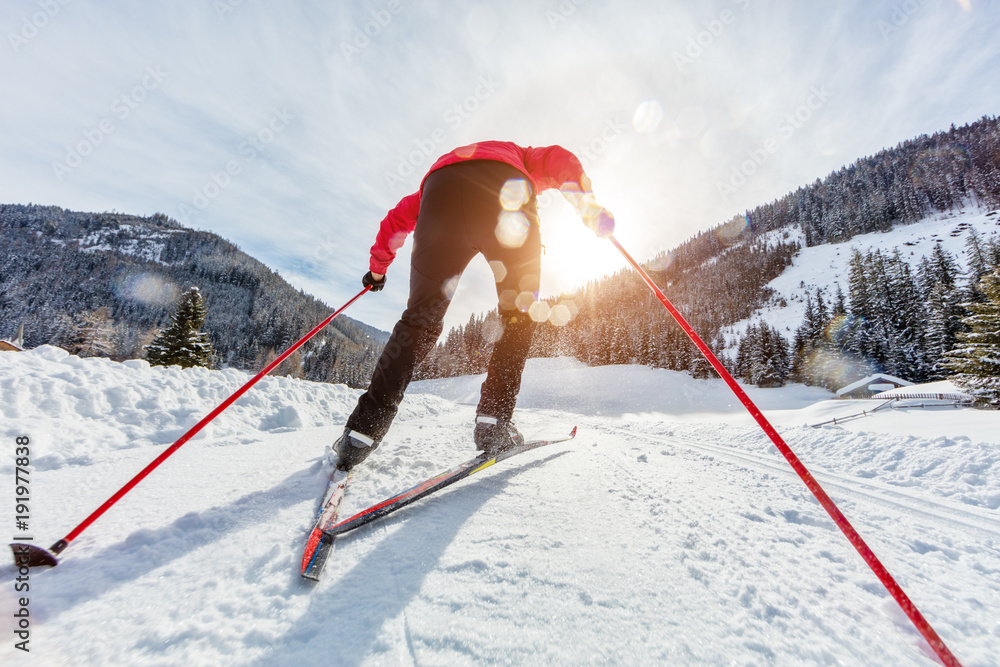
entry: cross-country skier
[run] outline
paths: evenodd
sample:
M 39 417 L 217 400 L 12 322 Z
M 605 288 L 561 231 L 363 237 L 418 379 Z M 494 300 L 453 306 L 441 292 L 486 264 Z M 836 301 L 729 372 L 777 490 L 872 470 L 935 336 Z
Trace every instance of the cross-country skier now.
M 561 146 L 522 147 L 510 142 L 486 141 L 458 148 L 436 160 L 416 193 L 403 198 L 383 219 L 371 250 L 370 269 L 361 282 L 376 292 L 385 287 L 387 269 L 410 232 L 414 233 L 408 303 L 380 357 L 370 383 L 347 422 L 344 433 L 333 446 L 339 470 L 348 470 L 365 459 L 379 444 L 389 428 L 416 367 L 432 349 L 442 331 L 444 317 L 459 277 L 476 253 L 484 254 L 494 272 L 504 330 L 493 350 L 477 411 L 474 439 L 478 448 L 491 456 L 525 441 L 511 421 L 534 325 L 526 310 L 538 296 L 541 246 L 535 195 L 545 190 L 557 187 L 582 216 L 583 222 L 602 238 L 612 234 L 615 218 L 594 199 L 590 181 L 577 157 Z

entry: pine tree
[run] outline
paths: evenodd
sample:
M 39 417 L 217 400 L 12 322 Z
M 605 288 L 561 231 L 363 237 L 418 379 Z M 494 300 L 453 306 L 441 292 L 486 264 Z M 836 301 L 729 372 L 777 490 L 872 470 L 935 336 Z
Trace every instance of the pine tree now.
M 750 352 L 751 356 L 745 378 L 749 382 L 760 387 L 780 387 L 784 385 L 789 376 L 788 347 L 787 342 L 778 330 L 763 322 L 755 332 L 755 341 Z
M 831 317 L 835 318 L 840 317 L 846 314 L 847 310 L 845 296 L 839 281 L 836 284 L 836 292 L 834 301 L 831 312 Z
M 897 249 L 887 261 L 887 268 L 889 276 L 890 302 L 893 306 L 888 315 L 891 337 L 890 357 L 887 364 L 890 373 L 914 381 L 922 381 L 927 377 L 928 367 L 925 350 L 925 334 L 924 315 L 925 305 L 922 301 L 908 264 L 902 258 L 901 252 Z
M 207 312 L 203 300 L 197 287 L 191 287 L 181 298 L 180 306 L 172 318 L 171 324 L 157 335 L 149 346 L 145 348 L 147 352 L 146 356 L 151 365 L 177 365 L 187 368 L 195 366 L 208 366 L 211 360 L 213 350 L 208 334 L 200 331 L 204 323 Z
M 734 366 L 734 375 L 748 383 L 752 383 L 750 371 L 760 343 L 759 330 L 756 324 L 750 324 L 738 343 L 736 360 Z
M 995 401 L 1000 399 L 1000 269 L 995 269 L 980 281 L 978 289 L 986 298 L 985 303 L 971 303 L 966 306 L 972 314 L 962 319 L 968 331 L 958 333 L 959 344 L 950 352 L 945 367 L 956 374 L 951 379 L 958 385 L 982 401 Z
M 990 267 L 987 257 L 987 248 L 973 228 L 967 237 L 965 245 L 968 261 L 967 284 L 963 291 L 964 300 L 971 302 L 982 302 L 983 298 L 976 286 L 989 271 Z

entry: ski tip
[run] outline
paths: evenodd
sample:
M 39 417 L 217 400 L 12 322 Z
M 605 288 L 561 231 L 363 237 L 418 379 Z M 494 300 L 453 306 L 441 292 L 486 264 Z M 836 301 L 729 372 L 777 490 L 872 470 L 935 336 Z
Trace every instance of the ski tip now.
M 577 431 L 578 427 L 574 426 L 571 431 L 570 434 L 570 438 L 575 438 L 576 434 L 577 436 Z
M 30 568 L 46 566 L 50 567 L 54 567 L 58 564 L 58 560 L 53 552 L 38 546 L 24 543 L 11 543 L 10 546 L 13 554 L 15 566 L 19 568 L 24 567 Z

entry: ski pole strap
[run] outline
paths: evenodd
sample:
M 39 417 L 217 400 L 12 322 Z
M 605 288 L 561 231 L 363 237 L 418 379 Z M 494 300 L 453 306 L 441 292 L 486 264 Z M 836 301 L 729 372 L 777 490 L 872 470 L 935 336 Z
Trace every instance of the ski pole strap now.
M 320 323 L 264 368 L 245 384 L 225 400 L 164 451 L 62 539 L 55 543 L 51 548 L 52 553 L 58 554 L 105 512 L 125 495 L 165 460 L 272 370 L 325 327 L 335 318 L 363 295 L 369 291 L 371 287 L 365 287 L 362 291 Z
M 790 448 L 746 393 L 641 266 L 635 261 L 614 236 L 610 234 L 609 239 L 639 275 L 730 388 L 813 494 L 882 583 L 944 664 L 949 667 L 962 667 L 960 663 L 849 521 L 797 456 Z

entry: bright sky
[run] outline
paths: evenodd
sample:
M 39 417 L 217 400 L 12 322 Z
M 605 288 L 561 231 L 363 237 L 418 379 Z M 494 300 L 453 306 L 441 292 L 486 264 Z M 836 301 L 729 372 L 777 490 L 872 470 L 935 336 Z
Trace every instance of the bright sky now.
M 366 2 L 265 2 L 261 0 L 179 0 L 166 3 L 72 0 L 6 0 L 0 7 L 0 88 L 0 202 L 53 204 L 76 210 L 167 214 L 190 226 L 218 233 L 334 307 L 358 292 L 378 223 L 399 198 L 414 191 L 430 162 L 456 146 L 487 139 L 512 140 L 525 145 L 561 144 L 581 155 L 599 198 L 616 214 L 619 239 L 641 260 L 673 247 L 692 235 L 898 141 L 1000 113 L 1000 14 L 992 2 L 947 0 L 765 2 L 758 0 L 679 1 L 670 3 L 575 0 L 468 2 L 373 0 Z M 582 229 L 567 204 L 549 196 L 542 207 L 544 294 L 572 288 L 623 266 L 614 248 Z M 406 305 L 408 244 L 390 269 L 388 289 L 360 300 L 348 314 L 386 330 Z M 449 326 L 495 306 L 492 273 L 481 258 L 466 271 L 449 314 Z

